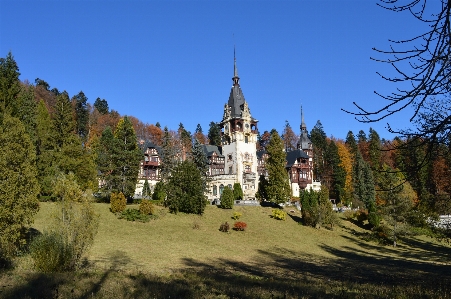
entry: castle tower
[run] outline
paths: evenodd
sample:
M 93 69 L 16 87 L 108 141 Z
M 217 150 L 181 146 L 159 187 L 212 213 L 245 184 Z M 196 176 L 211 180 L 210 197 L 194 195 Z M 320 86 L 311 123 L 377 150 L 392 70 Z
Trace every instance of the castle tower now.
M 301 118 L 300 133 L 300 137 L 299 141 L 297 145 L 297 149 L 300 149 L 304 151 L 308 156 L 313 157 L 313 150 L 312 143 L 308 136 L 307 128 L 305 123 L 304 118 L 302 106 L 301 107 Z
M 244 193 L 245 199 L 254 199 L 258 184 L 257 171 L 257 158 L 256 154 L 257 130 L 257 120 L 252 117 L 247 103 L 240 87 L 237 65 L 234 51 L 234 75 L 232 78 L 233 83 L 228 102 L 225 104 L 223 118 L 219 124 L 222 131 L 222 153 L 225 157 L 225 174 L 236 175 L 236 181 L 240 183 Z

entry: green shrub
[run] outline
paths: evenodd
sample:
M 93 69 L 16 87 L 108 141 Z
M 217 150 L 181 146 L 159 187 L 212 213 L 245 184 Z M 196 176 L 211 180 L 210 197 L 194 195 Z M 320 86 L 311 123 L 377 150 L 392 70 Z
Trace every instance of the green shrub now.
M 139 209 L 140 213 L 146 215 L 150 215 L 154 214 L 154 207 L 151 201 L 149 200 L 142 200 L 140 204 Z
M 233 199 L 236 200 L 242 200 L 244 198 L 244 194 L 242 189 L 240 183 L 236 182 L 238 183 L 234 183 L 233 188 Z
M 235 211 L 233 214 L 232 219 L 237 220 L 242 216 L 242 213 L 238 212 Z
M 230 225 L 226 222 L 222 224 L 221 225 L 219 230 L 222 232 L 228 232 L 230 228 Z
M 223 192 L 221 196 L 221 208 L 225 209 L 229 209 L 233 208 L 234 199 L 234 195 L 232 190 L 227 186 L 223 189 Z
M 118 213 L 123 212 L 126 208 L 126 199 L 122 192 L 118 193 L 112 193 L 110 198 L 110 202 L 111 206 L 110 209 L 112 213 Z
M 165 202 L 164 201 L 166 197 L 166 193 L 165 186 L 163 181 L 160 181 L 156 183 L 155 187 L 154 192 L 152 195 L 152 200 L 161 202 Z
M 286 220 L 286 214 L 283 210 L 277 209 L 273 209 L 272 212 L 272 218 L 279 220 Z
M 30 246 L 30 254 L 34 262 L 34 265 L 37 270 L 44 272 L 52 272 L 63 271 L 69 263 L 72 256 L 71 252 L 66 244 L 64 239 L 62 235 L 54 231 L 50 232 L 45 232 L 39 236 L 34 239 Z
M 243 231 L 247 228 L 247 224 L 245 222 L 239 221 L 240 222 L 235 222 L 234 226 L 234 230 L 239 231 Z
M 140 211 L 136 209 L 126 209 L 120 214 L 119 219 L 124 219 L 128 221 L 148 222 L 150 219 L 151 218 L 147 215 L 140 213 Z

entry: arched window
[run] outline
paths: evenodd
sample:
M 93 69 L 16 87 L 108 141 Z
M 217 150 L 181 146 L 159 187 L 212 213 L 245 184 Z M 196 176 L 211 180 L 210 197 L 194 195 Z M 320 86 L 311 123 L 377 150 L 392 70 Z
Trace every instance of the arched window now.
M 230 184 L 228 184 L 229 189 L 233 190 L 232 189 L 232 185 Z
M 222 195 L 224 187 L 224 186 L 222 183 L 219 187 L 219 194 Z
M 215 184 L 213 187 L 213 195 L 215 195 L 216 197 L 217 193 L 217 187 Z

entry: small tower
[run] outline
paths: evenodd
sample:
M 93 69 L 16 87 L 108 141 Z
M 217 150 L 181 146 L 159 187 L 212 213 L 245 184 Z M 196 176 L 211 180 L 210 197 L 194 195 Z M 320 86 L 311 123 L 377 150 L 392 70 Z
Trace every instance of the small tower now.
M 236 64 L 235 50 L 234 52 L 234 75 L 232 78 L 233 83 L 228 102 L 225 104 L 223 118 L 219 124 L 222 130 L 222 150 L 225 157 L 225 174 L 236 175 L 236 181 L 241 184 L 246 199 L 254 198 L 257 187 L 257 158 L 256 154 L 257 130 L 257 120 L 252 117 L 247 103 L 240 87 L 238 72 Z
M 312 143 L 308 136 L 307 128 L 305 123 L 304 118 L 302 106 L 301 107 L 301 118 L 300 133 L 300 137 L 299 141 L 297 145 L 297 149 L 300 149 L 304 151 L 309 157 L 313 157 L 313 150 Z

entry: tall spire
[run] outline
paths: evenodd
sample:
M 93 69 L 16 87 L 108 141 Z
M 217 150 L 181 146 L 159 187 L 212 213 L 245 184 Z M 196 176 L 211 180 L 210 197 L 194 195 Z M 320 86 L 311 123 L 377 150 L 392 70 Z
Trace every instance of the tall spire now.
M 302 105 L 301 106 L 301 132 L 306 130 L 306 124 L 305 124 L 303 112 Z
M 233 82 L 233 86 L 238 85 L 239 87 L 239 83 L 238 70 L 236 64 L 235 45 L 234 48 L 234 77 L 232 78 Z

